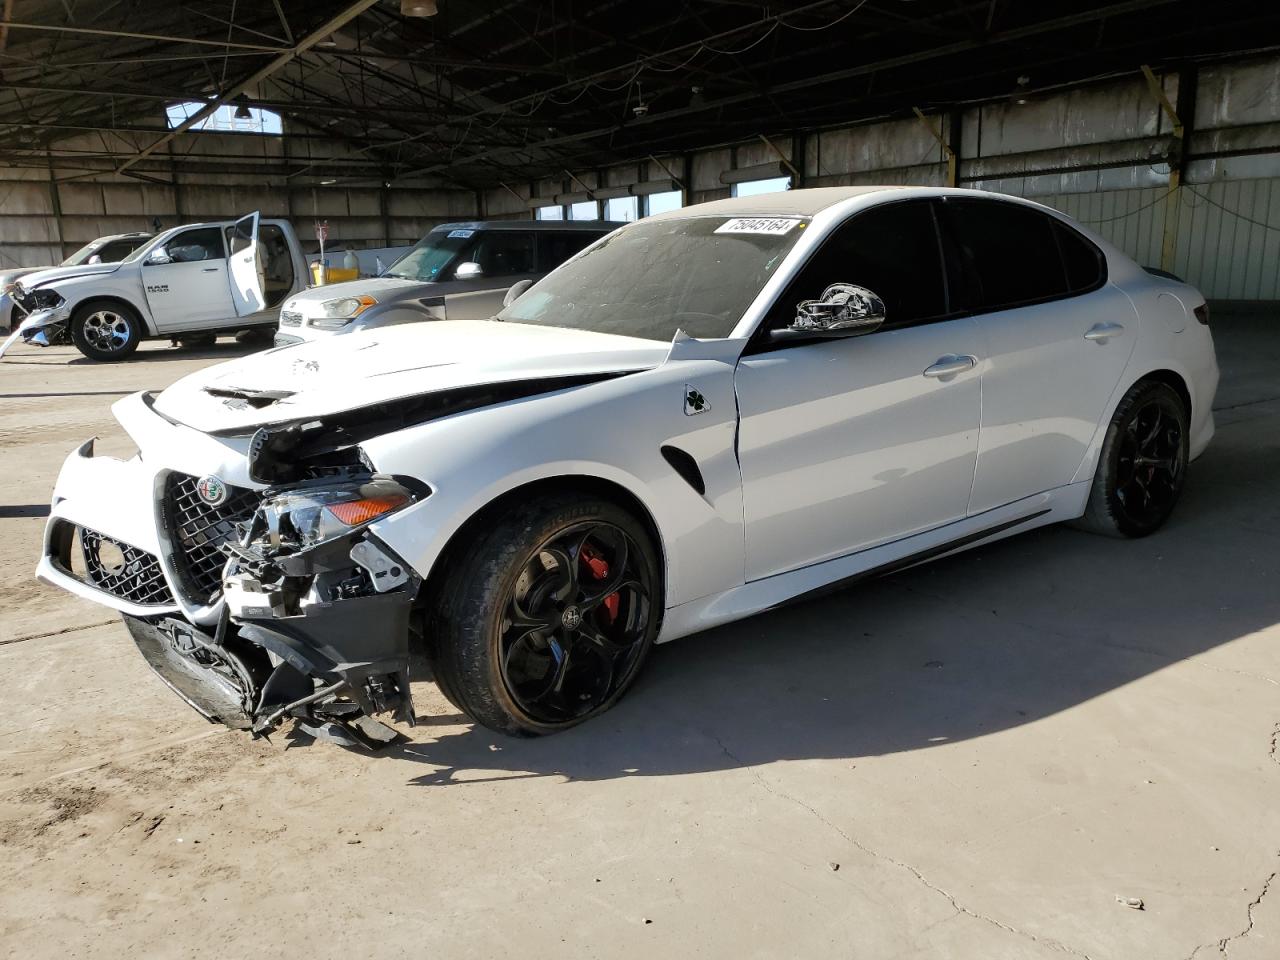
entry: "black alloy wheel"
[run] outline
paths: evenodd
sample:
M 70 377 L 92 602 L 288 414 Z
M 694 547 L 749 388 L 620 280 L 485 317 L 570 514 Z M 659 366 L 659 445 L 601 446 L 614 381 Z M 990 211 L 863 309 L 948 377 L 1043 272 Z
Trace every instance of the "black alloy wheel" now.
M 477 519 L 475 533 L 445 560 L 446 579 L 430 586 L 427 652 L 440 692 L 476 722 L 505 733 L 526 736 L 553 733 L 575 725 L 610 708 L 633 684 L 660 629 L 664 583 L 655 538 L 647 526 L 616 502 L 588 494 L 567 492 L 533 497 Z
M 1185 483 L 1189 454 L 1189 412 L 1183 398 L 1167 383 L 1142 380 L 1133 386 L 1119 403 L 1106 432 L 1086 511 L 1076 525 L 1093 532 L 1120 537 L 1142 537 L 1158 529 L 1173 511 Z
M 598 709 L 626 685 L 638 663 L 649 623 L 651 586 L 646 567 L 636 561 L 640 550 L 625 531 L 608 522 L 585 522 L 555 534 L 532 552 L 505 603 L 500 646 L 502 678 L 510 695 L 523 712 L 539 723 L 553 725 L 576 719 Z

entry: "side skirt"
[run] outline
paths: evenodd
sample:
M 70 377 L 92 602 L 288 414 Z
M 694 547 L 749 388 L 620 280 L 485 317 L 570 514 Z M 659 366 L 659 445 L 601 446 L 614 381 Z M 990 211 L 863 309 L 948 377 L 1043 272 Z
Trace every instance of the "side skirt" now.
M 788 604 L 812 599 L 875 577 L 882 576 L 956 552 L 1042 526 L 1079 517 L 1083 513 L 1091 482 L 1085 481 L 1058 488 L 905 539 L 735 587 L 721 593 L 680 604 L 667 610 L 658 642 L 664 642 Z

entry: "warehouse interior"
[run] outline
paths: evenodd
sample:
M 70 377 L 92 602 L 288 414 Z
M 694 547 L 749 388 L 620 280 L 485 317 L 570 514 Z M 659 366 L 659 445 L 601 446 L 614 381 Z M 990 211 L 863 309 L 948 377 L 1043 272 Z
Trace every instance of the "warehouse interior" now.
M 1280 5 L 1252 0 L 598 0 L 2 0 L 0 19 L 0 272 L 56 265 L 97 238 L 259 214 L 292 223 L 308 258 L 351 251 L 389 259 L 439 225 L 475 221 L 629 221 L 718 199 L 805 188 L 880 184 L 969 188 L 1027 198 L 1067 214 L 1144 266 L 1181 277 L 1207 297 L 1220 369 L 1214 446 L 1195 464 L 1177 523 L 1151 539 L 1107 542 L 1054 526 L 661 647 L 638 690 L 606 717 L 548 740 L 504 740 L 473 724 L 433 687 L 420 694 L 411 742 L 374 759 L 301 739 L 243 739 L 186 714 L 139 660 L 117 617 L 34 581 L 53 481 L 67 452 L 90 436 L 121 458 L 136 449 L 109 412 L 113 402 L 257 350 L 251 343 L 151 341 L 125 364 L 89 364 L 69 346 L 20 345 L 0 360 L 0 658 L 10 712 L 0 734 L 0 849 L 5 850 L 0 940 L 22 956 L 366 955 L 704 957 L 1266 958 L 1280 953 L 1280 444 Z

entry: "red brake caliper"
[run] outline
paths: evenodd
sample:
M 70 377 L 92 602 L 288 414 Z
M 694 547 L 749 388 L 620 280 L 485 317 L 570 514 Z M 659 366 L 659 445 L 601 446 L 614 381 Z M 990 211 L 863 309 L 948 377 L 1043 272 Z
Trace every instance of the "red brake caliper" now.
M 609 574 L 609 564 L 595 549 L 588 544 L 584 544 L 581 549 L 581 558 L 587 566 L 595 580 L 605 580 Z M 604 598 L 603 605 L 607 613 L 609 623 L 611 624 L 615 621 L 619 611 L 620 603 L 620 594 L 616 592 Z

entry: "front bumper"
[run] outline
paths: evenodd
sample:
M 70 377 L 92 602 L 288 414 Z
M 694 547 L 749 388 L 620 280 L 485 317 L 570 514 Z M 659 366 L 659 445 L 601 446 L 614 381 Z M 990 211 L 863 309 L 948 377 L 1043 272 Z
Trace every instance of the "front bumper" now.
M 4 355 L 11 345 L 20 339 L 26 343 L 42 346 L 48 346 L 58 342 L 63 338 L 69 317 L 67 306 L 63 305 L 57 307 L 33 311 L 22 320 L 0 346 L 0 356 Z M 11 306 L 12 313 L 18 313 L 16 305 Z
M 94 456 L 92 439 L 69 455 L 58 478 L 37 574 L 41 580 L 121 612 L 140 651 L 162 680 L 205 717 L 261 736 L 292 716 L 309 732 L 350 745 L 375 746 L 394 738 L 394 732 L 371 718 L 387 710 L 411 724 L 413 717 L 408 675 L 410 618 L 421 580 L 364 527 L 326 545 L 324 550 L 287 557 L 278 564 L 232 555 L 234 525 L 202 526 L 202 531 L 217 530 L 227 545 L 199 543 L 216 594 L 192 596 L 190 516 L 174 506 L 172 475 L 216 476 L 235 489 L 251 518 L 262 488 L 247 478 L 246 439 L 211 437 L 160 417 L 140 393 L 119 402 L 113 410 L 142 452 L 129 460 Z M 378 563 L 395 568 L 394 582 L 378 581 L 370 565 Z M 288 578 L 284 598 L 269 585 Z M 342 590 L 319 589 L 322 583 L 342 583 Z

